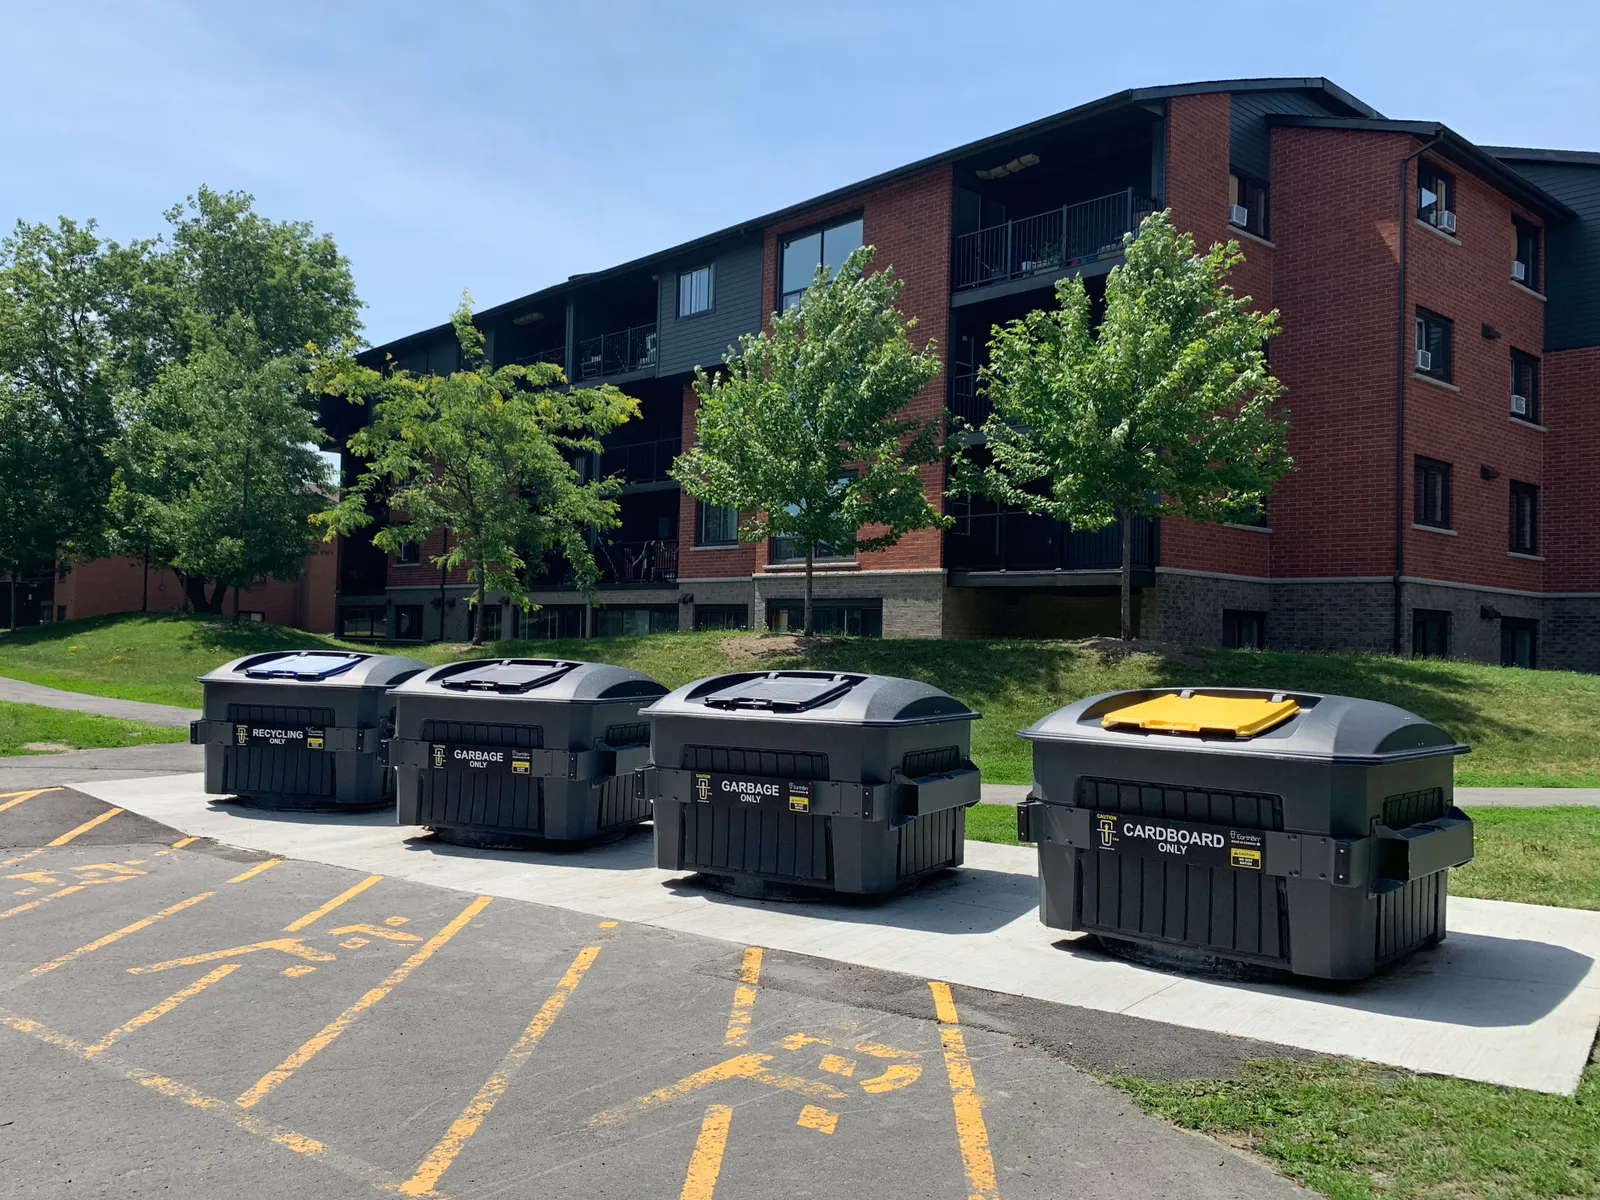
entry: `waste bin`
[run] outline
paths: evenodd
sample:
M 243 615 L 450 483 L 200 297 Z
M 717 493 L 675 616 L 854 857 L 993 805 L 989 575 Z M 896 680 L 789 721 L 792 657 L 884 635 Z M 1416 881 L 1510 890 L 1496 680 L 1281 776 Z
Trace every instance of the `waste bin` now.
M 859 894 L 889 893 L 963 861 L 965 809 L 980 798 L 979 773 L 970 761 L 970 722 L 979 715 L 940 690 L 924 683 L 885 676 L 805 671 L 733 673 L 704 679 L 674 691 L 643 711 L 652 723 L 652 763 L 644 772 L 654 809 L 657 867 L 694 870 L 736 893 L 779 898 L 825 891 Z
M 583 841 L 648 820 L 650 807 L 640 794 L 634 770 L 648 761 L 649 726 L 638 710 L 668 690 L 640 672 L 612 665 L 562 660 L 516 658 L 459 662 L 427 671 L 396 689 L 396 735 L 389 747 L 391 765 L 396 766 L 398 823 L 431 827 L 441 839 L 461 844 L 519 849 L 549 841 Z
M 1153 689 L 1099 695 L 1062 708 L 1020 734 L 1034 743 L 1034 786 L 1018 814 L 1019 836 L 1038 845 L 1042 923 L 1053 928 L 1092 931 L 1112 949 L 1140 948 L 1177 964 L 1223 959 L 1328 979 L 1356 980 L 1446 934 L 1447 872 L 1473 858 L 1472 823 L 1453 803 L 1453 757 L 1469 751 L 1434 725 L 1396 706 L 1343 696 L 1247 689 Z
M 205 745 L 205 791 L 214 794 L 235 795 L 263 807 L 290 809 L 372 808 L 392 802 L 391 776 L 378 757 L 393 707 L 389 688 L 427 666 L 415 659 L 356 652 L 310 650 L 271 652 L 235 659 L 202 677 L 204 718 L 191 724 L 190 742 Z

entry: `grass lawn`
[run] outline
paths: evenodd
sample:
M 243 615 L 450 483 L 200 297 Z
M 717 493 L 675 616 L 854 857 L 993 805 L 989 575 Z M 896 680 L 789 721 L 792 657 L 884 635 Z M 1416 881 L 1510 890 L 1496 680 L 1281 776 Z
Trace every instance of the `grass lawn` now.
M 1405 660 L 1365 654 L 1316 654 L 1198 649 L 1169 658 L 1140 653 L 1116 662 L 1076 643 L 1038 640 L 843 640 L 803 655 L 765 656 L 772 643 L 755 636 L 706 633 L 556 642 L 503 642 L 479 653 L 582 657 L 635 666 L 671 686 L 720 671 L 789 666 L 876 671 L 924 679 L 944 688 L 984 714 L 974 728 L 974 755 L 989 783 L 1028 783 L 1030 752 L 1014 732 L 1063 704 L 1095 692 L 1157 684 L 1257 685 L 1348 694 L 1389 701 L 1423 715 L 1474 748 L 1458 765 L 1458 783 L 1487 786 L 1600 786 L 1600 676 L 1548 671 L 1527 671 L 1436 660 Z M 346 645 L 333 639 L 276 627 L 166 613 L 85 619 L 0 635 L 0 675 L 93 694 L 194 706 L 201 700 L 196 676 L 235 656 L 275 648 Z M 430 646 L 381 648 L 435 662 L 473 654 L 462 646 Z
M 1560 1097 L 1341 1060 L 1260 1059 L 1247 1063 L 1240 1079 L 1163 1082 L 1127 1076 L 1108 1080 L 1130 1094 L 1146 1111 L 1260 1153 L 1293 1178 L 1335 1200 L 1467 1200 L 1497 1200 L 1600 1195 L 1600 1065 L 1590 1064 L 1574 1097 Z
M 40 706 L 0 702 L 0 756 L 49 753 L 62 749 L 107 748 L 186 741 L 189 731 L 117 718 L 58 710 Z

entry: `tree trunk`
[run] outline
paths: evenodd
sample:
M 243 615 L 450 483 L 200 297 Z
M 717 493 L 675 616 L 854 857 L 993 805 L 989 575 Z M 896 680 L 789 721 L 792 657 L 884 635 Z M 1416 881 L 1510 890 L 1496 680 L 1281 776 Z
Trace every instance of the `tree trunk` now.
M 236 585 L 233 589 L 233 623 L 237 626 L 240 621 L 240 588 Z
M 8 629 L 14 632 L 17 627 L 17 592 L 19 581 L 17 571 L 12 571 L 11 576 L 11 585 L 9 591 L 9 616 Z
M 486 593 L 485 568 L 481 563 L 477 566 L 476 619 L 474 623 L 473 636 L 471 640 L 473 645 L 483 645 L 483 622 Z
M 438 603 L 439 611 L 439 633 L 438 640 L 441 644 L 445 639 L 446 601 L 446 591 L 448 576 L 448 568 L 441 565 Z M 441 559 L 448 550 L 448 529 L 443 532 L 443 541 L 441 549 Z
M 149 564 L 149 549 L 147 545 L 143 552 L 143 572 L 141 606 L 141 612 L 148 612 L 148 586 Z
M 1132 591 L 1132 543 L 1131 512 L 1128 506 L 1123 506 L 1119 518 L 1121 525 L 1120 629 L 1120 638 L 1125 641 L 1131 640 L 1133 635 L 1131 605 Z
M 207 602 L 207 611 L 218 615 L 222 612 L 228 589 L 227 581 L 219 579 Z
M 814 544 L 808 544 L 806 553 L 805 568 L 803 612 L 803 635 L 809 638 L 813 635 L 813 584 Z

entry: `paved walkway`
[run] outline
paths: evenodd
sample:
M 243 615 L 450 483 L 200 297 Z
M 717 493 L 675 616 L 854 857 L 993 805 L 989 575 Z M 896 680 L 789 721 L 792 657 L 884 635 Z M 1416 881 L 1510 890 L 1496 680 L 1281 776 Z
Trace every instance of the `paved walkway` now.
M 0 701 L 34 704 L 53 708 L 140 721 L 155 725 L 183 727 L 202 716 L 199 710 L 175 706 L 109 698 L 41 686 L 7 678 L 0 678 Z
M 1455 802 L 1462 807 L 1487 806 L 1542 807 L 1549 806 L 1600 806 L 1600 788 L 1502 788 L 1458 787 L 1455 791 Z M 985 803 L 1018 805 L 1027 795 L 1030 787 L 1023 785 L 982 784 L 982 799 Z

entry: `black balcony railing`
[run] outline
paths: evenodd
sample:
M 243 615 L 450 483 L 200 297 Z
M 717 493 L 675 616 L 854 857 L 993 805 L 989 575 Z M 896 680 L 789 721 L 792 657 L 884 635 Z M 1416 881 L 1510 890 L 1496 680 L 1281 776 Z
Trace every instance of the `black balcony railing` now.
M 662 482 L 670 479 L 670 467 L 681 452 L 682 438 L 668 438 L 604 448 L 601 457 L 600 476 L 620 475 L 624 483 L 635 484 Z
M 1121 527 L 1119 522 L 1095 531 L 1072 530 L 1067 524 L 1021 512 L 991 512 L 983 514 L 957 515 L 956 525 L 945 535 L 945 558 L 948 569 L 966 571 L 1049 571 L 1060 570 L 1105 571 L 1121 569 Z M 1158 560 L 1158 522 L 1149 518 L 1134 518 L 1132 563 L 1136 570 L 1153 570 Z
M 979 378 L 975 372 L 957 373 L 952 378 L 949 412 L 951 416 L 960 418 L 975 428 L 981 426 L 993 409 L 979 385 Z
M 657 326 L 653 322 L 581 340 L 577 343 L 576 374 L 579 379 L 587 379 L 642 370 L 655 365 L 657 356 Z
M 603 541 L 595 547 L 595 558 L 601 572 L 600 586 L 653 585 L 670 585 L 677 582 L 678 544 L 677 539 L 652 539 L 644 541 Z
M 548 363 L 565 369 L 565 346 L 554 346 L 532 352 L 519 356 L 512 360 L 517 365 L 532 365 L 542 363 Z
M 1143 218 L 1155 209 L 1152 201 L 1129 189 L 964 235 L 955 239 L 953 288 L 957 291 L 978 288 L 1038 274 L 1055 273 L 1121 254 L 1123 235 L 1136 229 Z

